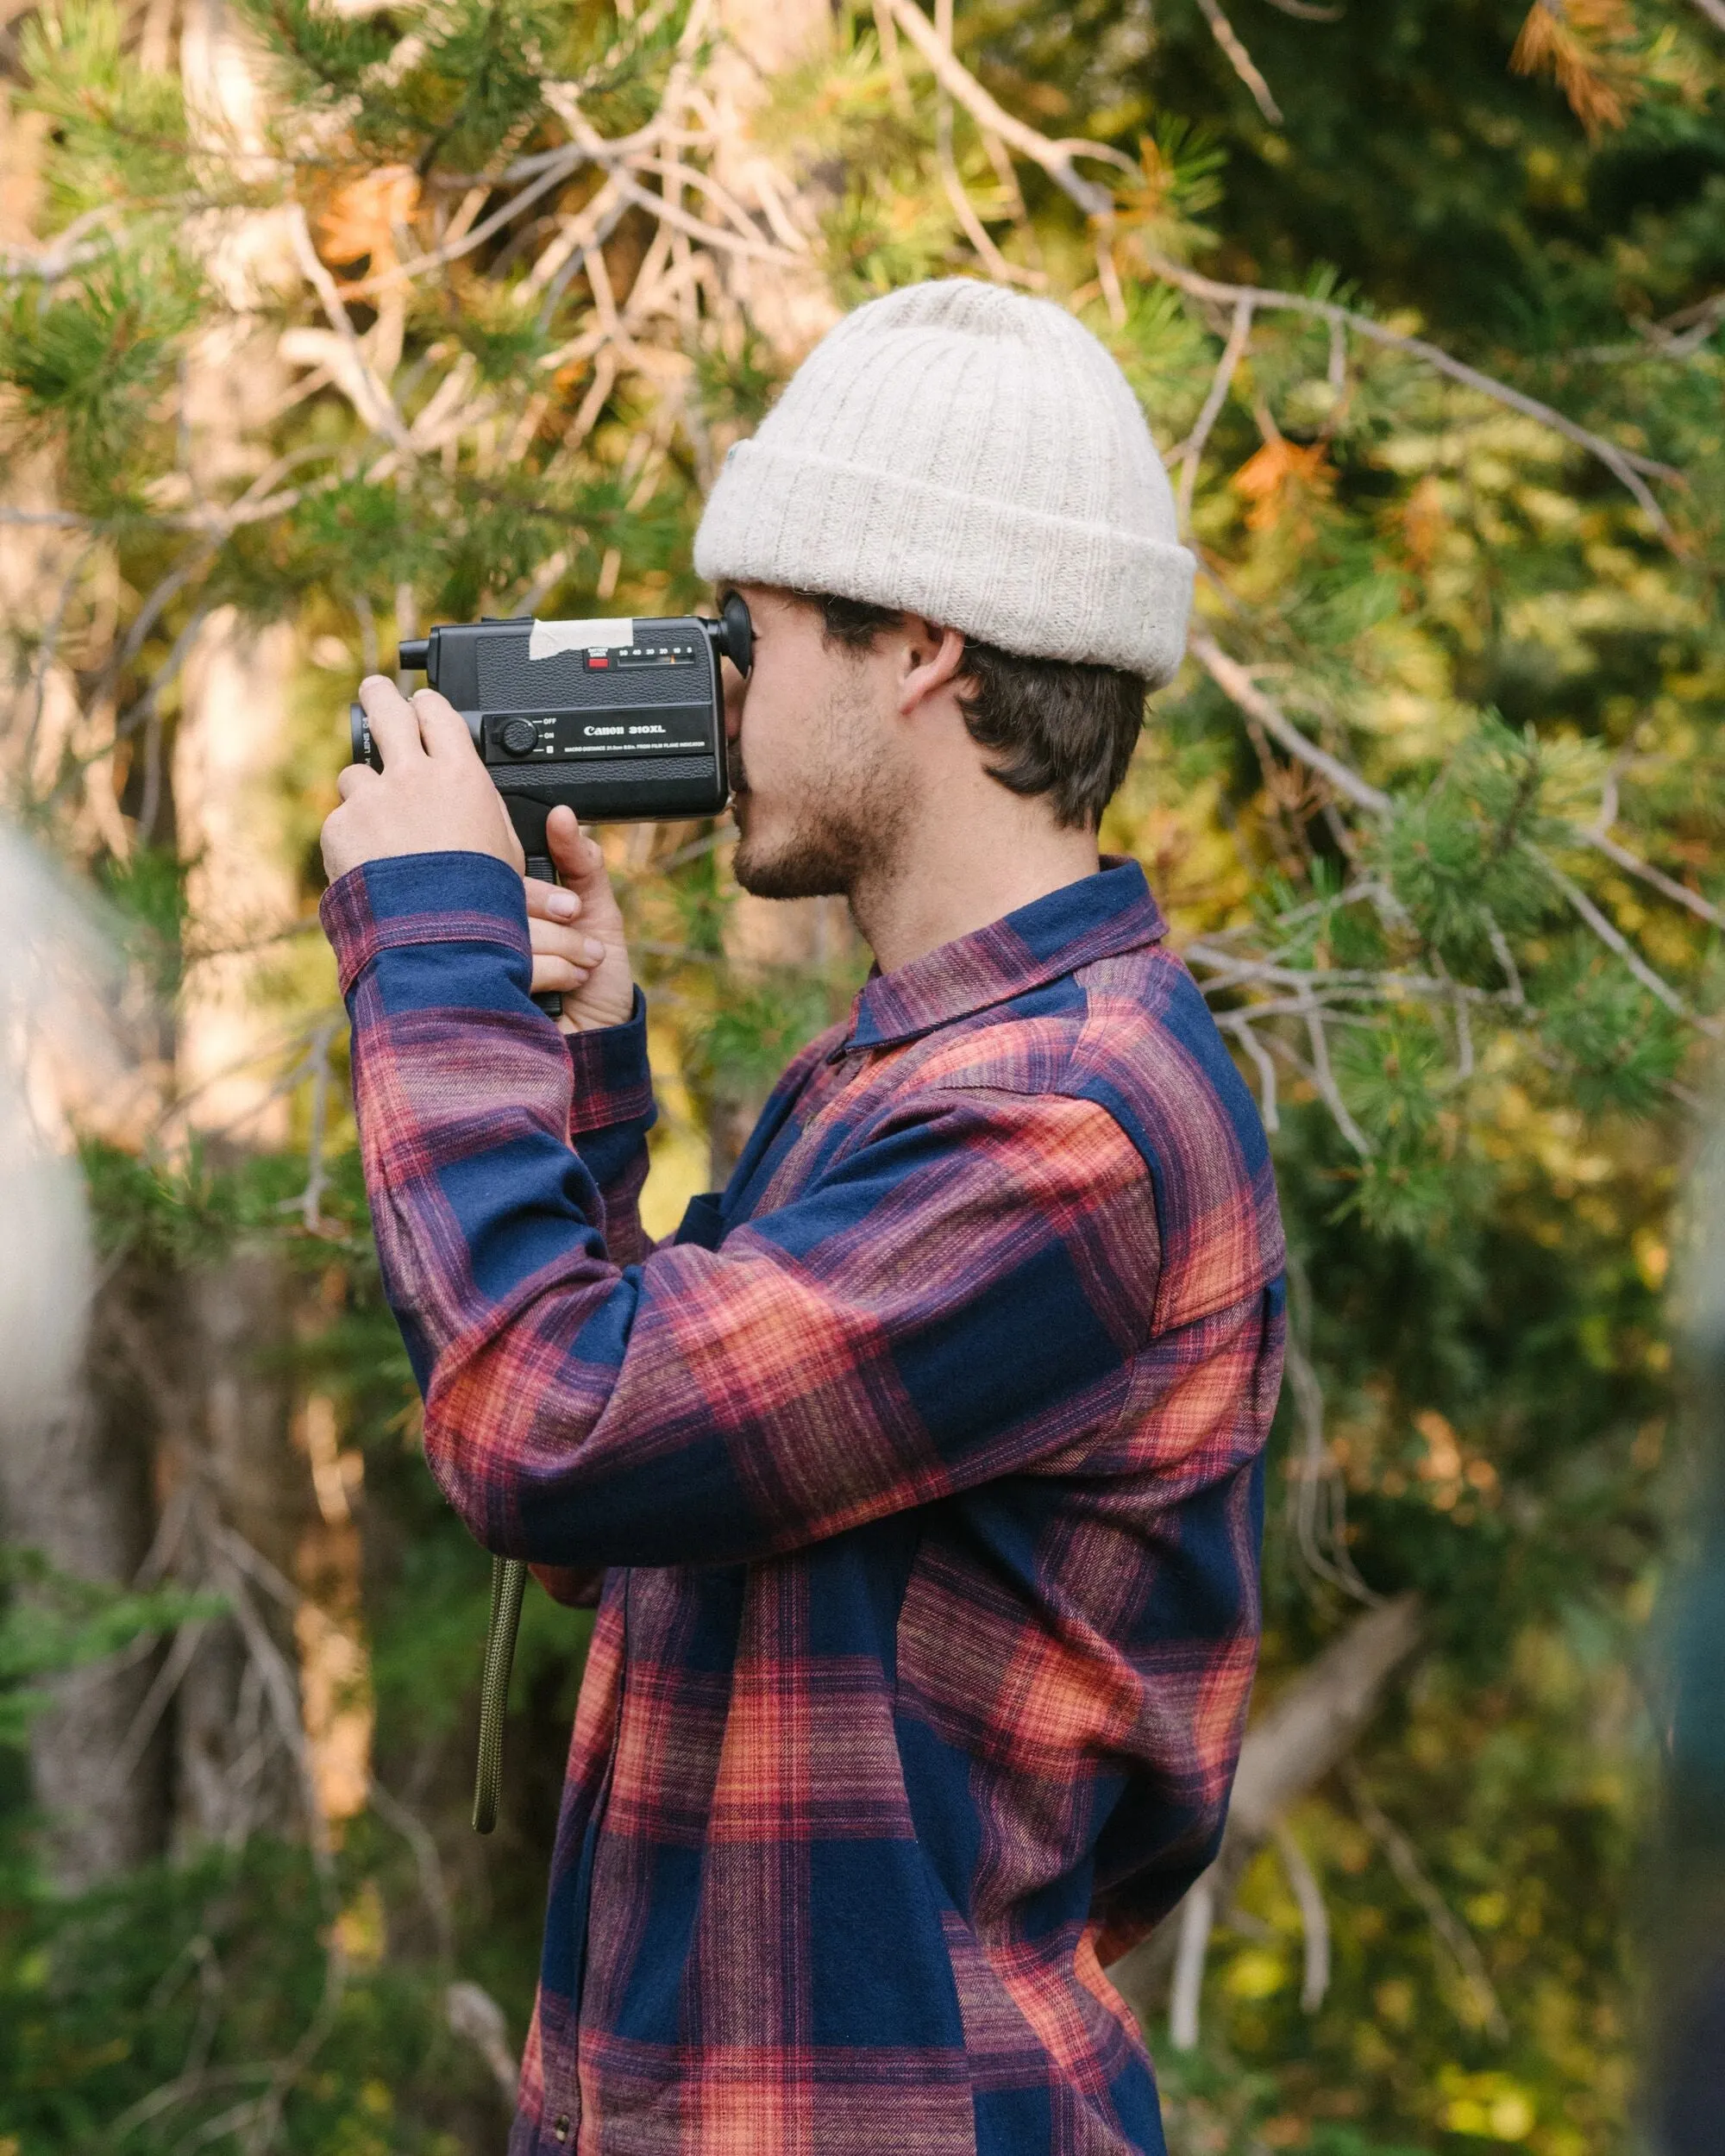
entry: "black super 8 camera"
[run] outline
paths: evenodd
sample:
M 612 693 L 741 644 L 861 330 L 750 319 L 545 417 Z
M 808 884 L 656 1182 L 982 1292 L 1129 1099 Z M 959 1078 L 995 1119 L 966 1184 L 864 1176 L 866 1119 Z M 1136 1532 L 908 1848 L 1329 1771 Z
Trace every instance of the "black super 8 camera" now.
M 486 768 L 504 799 L 532 874 L 550 877 L 544 826 L 552 807 L 567 804 L 583 822 L 681 819 L 716 815 L 729 798 L 721 656 L 746 675 L 752 661 L 752 628 L 744 600 L 732 592 L 717 620 L 700 617 L 540 621 L 529 617 L 435 627 L 425 639 L 403 642 L 398 658 L 404 669 L 424 668 L 428 680 L 463 716 Z M 382 768 L 363 709 L 350 705 L 353 761 Z

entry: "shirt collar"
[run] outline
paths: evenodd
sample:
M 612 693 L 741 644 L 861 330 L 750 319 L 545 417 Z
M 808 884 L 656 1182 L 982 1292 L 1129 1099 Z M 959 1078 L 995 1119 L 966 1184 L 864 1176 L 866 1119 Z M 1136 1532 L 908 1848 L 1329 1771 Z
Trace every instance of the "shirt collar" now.
M 885 974 L 873 975 L 856 1000 L 850 1033 L 835 1055 L 897 1044 L 1044 985 L 1092 961 L 1157 941 L 1167 928 L 1137 861 L 1106 856 L 1101 870 Z

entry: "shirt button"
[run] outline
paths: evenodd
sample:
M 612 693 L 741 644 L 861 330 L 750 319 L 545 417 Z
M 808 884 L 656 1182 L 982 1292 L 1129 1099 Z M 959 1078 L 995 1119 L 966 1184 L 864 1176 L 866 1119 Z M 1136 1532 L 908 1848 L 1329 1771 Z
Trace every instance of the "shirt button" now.
M 568 2141 L 571 2126 L 571 2120 L 569 2115 L 564 2114 L 558 2116 L 555 2122 L 553 2128 L 554 2138 L 560 2145 Z

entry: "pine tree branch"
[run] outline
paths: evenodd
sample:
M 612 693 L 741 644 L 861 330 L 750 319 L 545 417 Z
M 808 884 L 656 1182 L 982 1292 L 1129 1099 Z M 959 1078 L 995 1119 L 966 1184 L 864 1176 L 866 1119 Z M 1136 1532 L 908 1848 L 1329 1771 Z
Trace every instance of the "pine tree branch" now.
M 1468 365 L 1428 341 L 1389 329 L 1382 323 L 1329 301 L 1269 288 L 1229 285 L 1202 275 L 1145 249 L 1142 258 L 1151 273 L 1195 297 L 1235 307 L 1245 298 L 1258 310 L 1296 312 L 1344 326 L 1368 341 L 1417 357 L 1440 373 L 1547 427 L 1603 464 L 1629 492 L 1663 539 L 1675 547 L 1673 530 L 1641 474 L 1684 485 L 1684 474 L 1666 464 L 1624 448 L 1571 420 L 1554 408 Z

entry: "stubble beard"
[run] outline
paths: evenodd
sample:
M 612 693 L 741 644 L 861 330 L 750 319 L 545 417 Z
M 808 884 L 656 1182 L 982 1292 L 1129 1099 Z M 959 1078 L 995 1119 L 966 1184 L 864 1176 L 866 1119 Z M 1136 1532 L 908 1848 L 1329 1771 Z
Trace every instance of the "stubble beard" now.
M 894 874 L 911 820 L 912 789 L 907 774 L 868 751 L 860 711 L 844 697 L 834 698 L 814 724 L 808 768 L 799 776 L 800 799 L 787 830 L 770 843 L 743 830 L 732 859 L 735 880 L 745 892 L 760 898 L 785 899 L 840 896 L 854 904 L 857 893 Z M 747 774 L 737 761 L 738 788 L 747 796 Z

